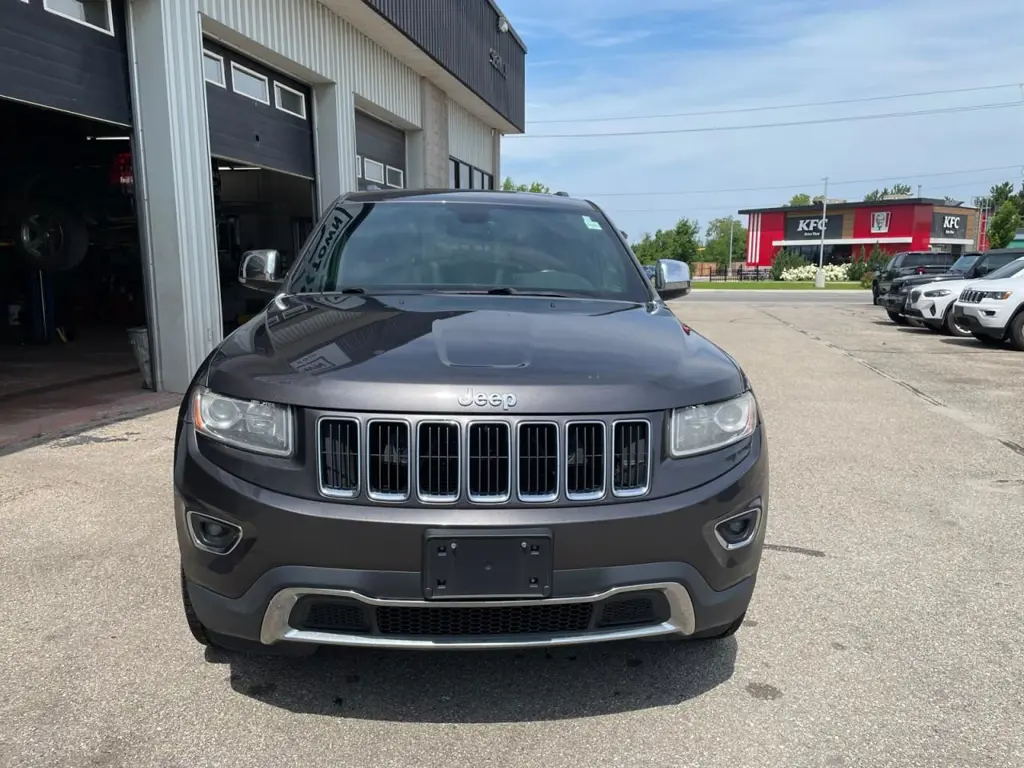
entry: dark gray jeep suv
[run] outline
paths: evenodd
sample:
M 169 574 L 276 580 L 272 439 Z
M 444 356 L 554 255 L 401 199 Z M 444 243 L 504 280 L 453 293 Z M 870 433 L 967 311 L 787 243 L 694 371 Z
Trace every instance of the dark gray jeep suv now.
M 306 652 L 324 644 L 418 649 L 547 646 L 635 638 L 720 638 L 736 632 L 751 600 L 765 533 L 769 483 L 766 434 L 750 383 L 734 359 L 676 318 L 662 300 L 688 294 L 691 274 L 683 262 L 660 261 L 650 281 L 617 228 L 590 202 L 560 196 L 474 191 L 390 191 L 346 194 L 330 205 L 282 281 L 274 251 L 252 251 L 243 259 L 242 282 L 275 294 L 264 310 L 224 340 L 201 365 L 182 404 L 177 429 L 173 475 L 183 601 L 189 628 L 199 642 L 227 648 Z

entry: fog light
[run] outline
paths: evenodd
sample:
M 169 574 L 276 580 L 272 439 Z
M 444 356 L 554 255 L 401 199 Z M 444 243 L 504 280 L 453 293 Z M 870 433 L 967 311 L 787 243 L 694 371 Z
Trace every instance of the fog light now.
M 237 525 L 213 518 L 201 513 L 190 510 L 187 513 L 187 523 L 191 537 L 195 546 L 200 550 L 219 555 L 225 555 L 229 553 L 236 547 L 242 536 L 242 529 Z
M 747 546 L 753 541 L 757 534 L 760 512 L 758 507 L 733 516 L 717 524 L 715 528 L 715 535 L 722 547 L 728 550 L 734 550 Z

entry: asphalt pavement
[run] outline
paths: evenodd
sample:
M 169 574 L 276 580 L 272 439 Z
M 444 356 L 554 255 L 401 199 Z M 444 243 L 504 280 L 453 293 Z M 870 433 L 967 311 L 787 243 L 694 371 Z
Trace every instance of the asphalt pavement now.
M 554 651 L 419 654 L 330 650 L 304 660 L 227 656 L 196 646 L 185 628 L 180 605 L 170 487 L 173 411 L 158 413 L 0 456 L 0 766 L 340 766 L 607 767 L 1010 766 L 1024 766 L 1024 623 L 1024 565 L 1017 533 L 1024 500 L 1023 354 L 896 328 L 867 302 L 757 296 L 745 291 L 745 300 L 686 298 L 673 304 L 685 321 L 729 350 L 746 367 L 766 412 L 773 472 L 768 547 L 748 620 L 733 639 L 717 644 L 624 643 Z

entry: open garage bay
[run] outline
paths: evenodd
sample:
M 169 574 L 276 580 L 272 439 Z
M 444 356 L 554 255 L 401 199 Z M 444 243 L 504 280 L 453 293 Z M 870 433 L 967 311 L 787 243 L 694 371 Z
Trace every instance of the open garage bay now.
M 1023 627 L 1024 571 L 1016 529 L 1024 501 L 1024 379 L 1019 375 L 1024 355 L 894 326 L 865 299 L 799 301 L 783 295 L 759 302 L 725 295 L 676 302 L 680 317 L 733 353 L 749 372 L 768 417 L 773 483 L 767 550 L 752 608 L 737 636 L 719 645 L 622 644 L 526 653 L 414 654 L 330 650 L 305 660 L 206 655 L 187 633 L 180 604 L 169 473 L 175 412 L 170 410 L 0 457 L 0 723 L 0 765 L 103 765 L 506 766 L 1018 766 L 1024 763 Z

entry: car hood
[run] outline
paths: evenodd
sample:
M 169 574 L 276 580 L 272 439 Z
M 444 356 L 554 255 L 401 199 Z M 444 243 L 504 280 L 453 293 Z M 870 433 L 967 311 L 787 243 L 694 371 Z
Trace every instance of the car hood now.
M 910 286 L 917 287 L 922 284 L 951 280 L 955 280 L 959 281 L 964 279 L 962 272 L 950 272 L 946 273 L 937 273 L 918 275 L 914 275 L 893 279 L 893 286 L 899 288 L 906 286 Z
M 913 285 L 913 290 L 924 292 L 941 288 L 952 292 L 957 293 L 967 286 L 980 281 L 977 279 L 950 279 L 948 280 L 934 280 L 923 283 Z
M 209 359 L 205 379 L 211 389 L 225 395 L 315 408 L 386 412 L 445 413 L 491 411 L 522 413 L 620 413 L 659 410 L 714 401 L 742 393 L 748 384 L 733 358 L 682 323 L 663 305 L 594 300 L 498 296 L 310 294 L 275 298 L 265 310 L 227 337 Z

